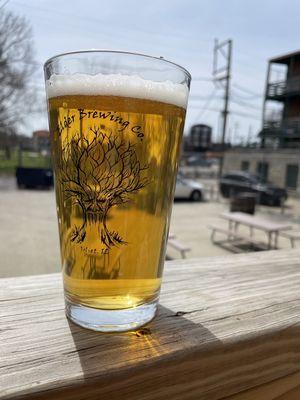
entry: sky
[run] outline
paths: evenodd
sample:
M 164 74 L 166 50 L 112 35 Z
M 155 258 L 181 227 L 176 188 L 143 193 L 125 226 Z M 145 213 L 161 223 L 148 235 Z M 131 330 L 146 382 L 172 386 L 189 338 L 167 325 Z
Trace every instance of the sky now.
M 41 102 L 45 102 L 42 66 L 46 59 L 56 54 L 83 49 L 98 48 L 133 51 L 156 56 L 160 56 L 177 63 L 189 70 L 193 78 L 186 120 L 185 134 L 195 122 L 212 125 L 214 141 L 220 140 L 221 120 L 220 111 L 224 104 L 222 88 L 213 81 L 212 71 L 214 39 L 222 40 L 233 39 L 232 67 L 230 91 L 229 117 L 227 133 L 227 138 L 235 142 L 254 140 L 261 127 L 262 106 L 267 64 L 267 60 L 276 56 L 300 49 L 300 33 L 299 26 L 300 2 L 296 0 L 155 0 L 148 1 L 134 0 L 111 0 L 107 1 L 95 0 L 46 0 L 9 0 L 4 8 L 26 17 L 33 29 L 37 69 L 36 84 L 40 93 Z M 31 130 L 47 128 L 46 114 L 29 116 L 25 130 L 27 134 L 31 134 Z

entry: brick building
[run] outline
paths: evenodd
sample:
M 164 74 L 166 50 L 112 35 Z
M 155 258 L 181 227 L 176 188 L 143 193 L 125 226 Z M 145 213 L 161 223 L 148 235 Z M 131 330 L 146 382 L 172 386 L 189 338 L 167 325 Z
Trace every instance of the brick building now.
M 39 152 L 43 152 L 50 153 L 50 135 L 48 130 L 39 130 L 33 132 L 32 137 L 34 149 Z

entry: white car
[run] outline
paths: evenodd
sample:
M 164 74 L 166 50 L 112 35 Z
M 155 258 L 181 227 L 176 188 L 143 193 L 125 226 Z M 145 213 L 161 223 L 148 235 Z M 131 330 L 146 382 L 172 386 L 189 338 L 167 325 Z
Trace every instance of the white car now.
M 183 198 L 190 199 L 193 201 L 200 201 L 204 199 L 204 194 L 203 185 L 195 181 L 186 179 L 181 176 L 178 176 L 176 182 L 175 195 L 175 199 Z

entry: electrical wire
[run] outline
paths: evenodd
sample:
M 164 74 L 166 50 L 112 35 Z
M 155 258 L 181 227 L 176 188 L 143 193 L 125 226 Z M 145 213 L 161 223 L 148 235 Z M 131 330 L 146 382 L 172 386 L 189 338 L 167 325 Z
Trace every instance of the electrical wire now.
M 232 83 L 232 86 L 238 89 L 243 92 L 247 93 L 254 96 L 262 97 L 262 94 L 260 94 L 256 92 L 254 92 L 250 90 L 249 89 L 235 83 Z
M 212 82 L 213 80 L 213 78 L 211 77 L 199 77 L 195 76 L 197 77 L 192 76 L 192 81 L 203 81 Z
M 60 11 L 58 14 L 56 9 L 48 7 L 44 7 L 43 5 L 31 5 L 21 1 L 14 1 L 14 5 L 31 9 L 35 11 L 41 12 L 46 15 L 44 17 L 47 21 L 47 16 L 51 13 L 59 16 L 60 17 L 68 17 L 64 19 L 64 24 L 69 26 L 78 28 L 77 25 L 70 23 L 70 18 L 76 21 L 76 19 L 90 23 L 89 30 L 91 30 L 91 23 L 101 25 L 101 35 L 109 38 L 117 34 L 116 32 L 107 21 L 107 18 L 102 17 L 101 14 L 97 14 L 90 16 L 82 15 L 72 12 L 68 12 Z M 138 28 L 141 33 L 147 36 L 152 39 L 145 42 L 153 43 L 153 34 L 161 38 L 165 38 L 166 36 L 177 37 L 178 39 L 182 39 L 186 32 L 176 33 L 178 32 L 164 33 L 158 33 L 157 30 L 147 30 L 139 26 Z M 136 28 L 131 23 L 129 27 L 122 24 L 122 26 L 118 25 L 122 33 L 122 39 L 126 40 L 127 39 L 132 39 L 132 34 L 136 34 Z M 168 43 L 168 48 L 172 47 L 178 49 L 177 45 Z M 93 37 L 86 32 L 85 32 L 85 36 Z M 193 39 L 193 36 L 188 35 L 189 40 Z M 205 43 L 207 41 L 201 40 Z M 198 37 L 196 41 L 199 41 Z M 156 55 L 160 57 L 160 54 Z
M 213 107 L 205 107 L 205 111 L 208 111 L 221 112 L 221 109 Z M 204 107 L 200 107 L 195 105 L 188 105 L 188 109 L 194 108 L 198 110 L 204 110 Z
M 252 114 L 245 113 L 233 110 L 230 110 L 230 113 L 233 114 L 243 117 L 255 119 L 257 120 L 261 120 L 261 117 L 256 116 Z
M 195 108 L 197 108 L 197 110 L 201 110 L 201 113 L 198 114 L 193 123 L 196 123 L 199 118 L 203 116 L 200 114 L 204 114 L 204 112 L 209 111 L 215 112 L 222 113 L 222 110 L 218 108 L 206 106 L 204 106 L 200 108 L 198 106 L 194 105 L 188 105 L 188 109 Z M 230 110 L 229 113 L 230 114 L 236 115 L 244 118 L 248 118 L 257 120 L 261 120 L 261 117 L 251 114 L 241 112 L 234 110 Z
M 235 91 L 234 90 L 235 97 L 242 100 L 250 101 L 254 101 L 258 99 L 262 99 L 263 98 L 263 94 L 259 95 L 258 94 L 252 95 L 245 95 L 247 96 L 242 95 L 239 93 Z
M 208 98 L 210 95 L 209 96 L 205 95 L 193 95 L 193 94 L 189 96 L 189 101 L 201 101 L 208 100 Z M 223 96 L 219 95 L 221 96 L 215 96 L 216 99 L 223 99 Z
M 203 106 L 199 113 L 197 115 L 195 119 L 194 118 L 194 123 L 201 118 L 208 109 L 212 101 L 215 97 L 216 93 L 218 90 L 215 86 L 211 93 L 206 102 Z
M 0 10 L 6 6 L 8 4 L 9 0 L 5 0 L 7 1 L 3 1 L 5 2 L 1 5 L 0 6 Z
M 244 107 L 259 111 L 261 112 L 261 107 L 256 106 L 235 98 L 234 94 L 233 96 L 230 97 L 230 101 L 242 107 Z

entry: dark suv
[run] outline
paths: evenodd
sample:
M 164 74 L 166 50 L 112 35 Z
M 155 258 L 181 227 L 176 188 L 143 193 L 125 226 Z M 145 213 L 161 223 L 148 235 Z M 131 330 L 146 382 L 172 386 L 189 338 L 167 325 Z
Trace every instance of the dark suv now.
M 224 197 L 230 197 L 240 193 L 244 193 L 244 192 L 257 194 L 258 203 L 262 204 L 278 206 L 287 199 L 287 194 L 286 190 L 278 187 L 268 182 L 263 182 L 259 176 L 255 175 L 245 172 L 232 172 L 223 176 L 220 180 L 220 191 Z

